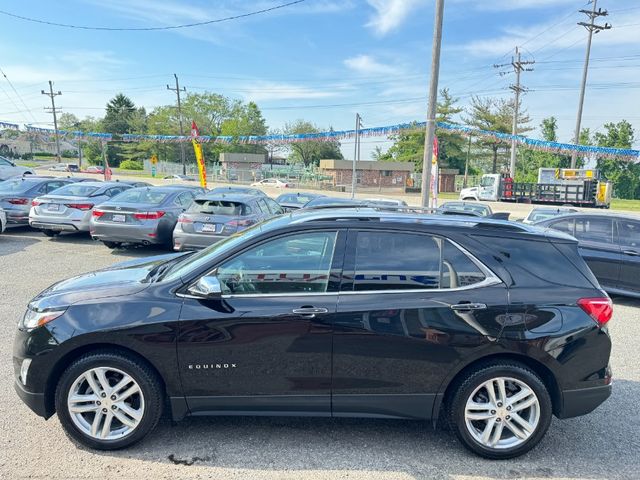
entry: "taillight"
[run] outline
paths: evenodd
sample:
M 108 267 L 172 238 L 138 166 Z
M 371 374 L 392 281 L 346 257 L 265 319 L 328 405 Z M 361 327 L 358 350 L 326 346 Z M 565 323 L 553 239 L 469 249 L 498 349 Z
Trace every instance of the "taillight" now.
M 10 198 L 5 200 L 10 204 L 19 205 L 25 205 L 29 203 L 29 199 L 27 198 Z
M 235 220 L 231 220 L 227 222 L 226 221 L 226 225 L 235 227 L 242 226 L 247 226 L 251 225 L 255 222 L 254 221 L 250 219 L 245 219 L 239 220 L 241 219 L 237 219 Z
M 187 217 L 180 216 L 178 219 L 178 223 L 188 224 L 193 223 L 193 220 Z
M 611 299 L 607 297 L 598 297 L 596 298 L 582 298 L 577 301 L 577 304 L 601 327 L 605 325 L 612 317 L 613 311 L 613 307 Z
M 42 204 L 42 202 L 34 199 L 33 201 L 32 199 L 31 206 L 36 207 L 34 206 L 38 206 Z
M 94 205 L 89 203 L 69 203 L 71 204 L 66 204 L 64 205 L 68 208 L 76 209 L 84 211 L 90 210 L 92 209 Z
M 92 213 L 92 216 L 97 218 L 102 217 L 105 213 L 105 212 L 100 210 L 96 210 L 94 209 Z
M 151 220 L 158 219 L 165 215 L 165 211 L 156 211 L 154 212 L 147 212 L 135 213 L 134 212 L 133 217 L 139 220 Z

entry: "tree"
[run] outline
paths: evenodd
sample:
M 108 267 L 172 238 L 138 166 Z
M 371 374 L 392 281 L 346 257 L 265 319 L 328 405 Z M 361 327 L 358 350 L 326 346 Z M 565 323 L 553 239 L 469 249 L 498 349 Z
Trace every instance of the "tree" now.
M 424 155 L 425 129 L 416 127 L 409 129 L 389 137 L 395 142 L 385 154 L 380 151 L 376 152 L 377 159 L 385 161 L 405 161 L 414 163 L 416 172 L 421 171 Z M 463 170 L 466 158 L 465 139 L 460 133 L 437 127 L 436 132 L 439 148 L 439 161 L 441 166 Z M 446 88 L 440 91 L 436 114 L 436 122 L 457 123 L 457 115 L 464 110 L 457 106 L 458 99 L 454 98 Z
M 514 106 L 513 100 L 484 98 L 473 96 L 465 123 L 476 128 L 491 131 L 503 133 L 511 133 Z M 491 152 L 492 157 L 491 172 L 496 174 L 498 170 L 498 155 L 501 148 L 506 153 L 510 147 L 510 141 L 506 141 L 498 138 L 484 137 L 476 141 L 476 145 Z M 520 106 L 518 117 L 518 126 L 517 133 L 522 134 L 532 130 L 528 125 L 531 121 L 525 109 Z
M 340 143 L 336 140 L 331 141 L 309 140 L 290 143 L 290 152 L 289 159 L 293 162 L 303 163 L 307 167 L 311 165 L 318 166 L 321 159 L 342 159 L 343 156 L 340 150 Z M 284 130 L 285 134 L 293 134 L 316 133 L 320 132 L 320 129 L 312 123 L 302 120 L 297 120 L 296 122 L 285 125 Z
M 77 116 L 71 113 L 64 112 L 57 118 L 58 128 L 61 130 L 67 130 L 71 131 L 75 130 L 79 130 L 80 126 L 80 121 Z
M 627 199 L 640 198 L 640 164 L 634 163 L 628 160 L 602 157 L 598 159 L 597 165 L 606 178 L 613 182 L 616 196 Z M 616 123 L 607 123 L 604 125 L 605 133 L 595 132 L 594 139 L 598 146 L 626 149 L 631 149 L 633 145 L 635 135 L 634 130 L 630 123 L 625 120 Z
M 106 114 L 103 121 L 104 128 L 108 133 L 117 134 L 133 133 L 133 126 L 136 115 L 136 107 L 132 100 L 124 94 L 119 93 L 106 104 Z

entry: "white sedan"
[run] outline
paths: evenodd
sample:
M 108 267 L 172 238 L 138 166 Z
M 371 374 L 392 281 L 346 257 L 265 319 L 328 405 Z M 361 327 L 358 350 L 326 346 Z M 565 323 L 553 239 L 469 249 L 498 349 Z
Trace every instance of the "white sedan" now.
M 252 187 L 257 186 L 263 186 L 277 188 L 288 188 L 292 187 L 292 185 L 279 179 L 271 178 L 267 178 L 269 179 L 264 179 L 257 182 L 251 184 Z

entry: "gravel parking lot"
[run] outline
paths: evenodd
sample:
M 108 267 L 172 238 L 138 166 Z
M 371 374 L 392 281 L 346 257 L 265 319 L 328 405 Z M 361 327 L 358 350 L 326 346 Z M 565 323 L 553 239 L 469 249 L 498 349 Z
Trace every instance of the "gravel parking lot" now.
M 610 324 L 613 341 L 614 392 L 611 398 L 595 412 L 585 417 L 562 421 L 554 420 L 546 437 L 538 448 L 520 459 L 498 462 L 483 460 L 465 451 L 450 432 L 433 430 L 429 424 L 421 422 L 341 419 L 239 418 L 190 418 L 174 426 L 166 419 L 147 440 L 127 450 L 97 453 L 79 448 L 66 438 L 56 417 L 45 421 L 31 413 L 14 392 L 11 353 L 15 325 L 31 297 L 55 281 L 131 258 L 160 252 L 149 248 L 112 251 L 82 235 L 66 235 L 52 239 L 26 228 L 9 230 L 0 236 L 0 367 L 0 479 L 38 478 L 116 478 L 120 479 L 173 478 L 287 478 L 411 479 L 426 478 L 468 479 L 475 478 L 640 478 L 640 368 L 638 342 L 640 335 L 640 301 L 616 298 L 614 319 Z

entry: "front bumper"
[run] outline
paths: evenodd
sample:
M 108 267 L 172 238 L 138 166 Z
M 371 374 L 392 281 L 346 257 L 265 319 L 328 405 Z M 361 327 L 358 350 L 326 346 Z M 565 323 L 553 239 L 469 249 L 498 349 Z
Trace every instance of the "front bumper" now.
M 35 393 L 27 391 L 21 383 L 17 379 L 14 383 L 14 389 L 22 401 L 36 414 L 46 419 L 52 416 L 54 412 L 49 409 L 46 402 L 44 393 Z
M 612 388 L 612 384 L 573 390 L 566 390 L 562 392 L 562 406 L 557 415 L 558 418 L 571 418 L 587 414 L 591 412 L 611 396 Z

